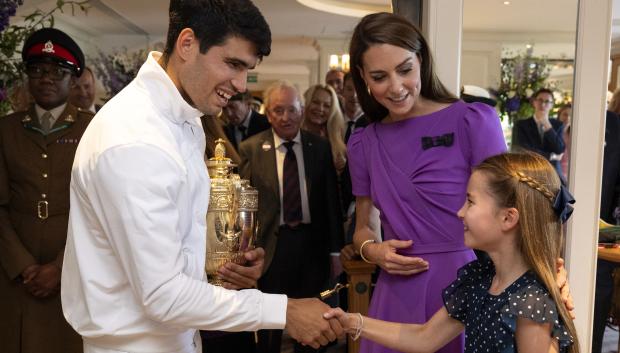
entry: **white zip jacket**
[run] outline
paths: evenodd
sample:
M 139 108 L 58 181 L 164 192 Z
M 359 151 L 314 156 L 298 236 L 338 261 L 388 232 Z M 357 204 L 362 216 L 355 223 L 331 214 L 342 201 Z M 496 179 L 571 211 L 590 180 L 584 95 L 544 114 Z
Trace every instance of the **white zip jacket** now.
M 71 207 L 61 286 L 62 305 L 66 319 L 83 338 L 86 344 L 106 349 L 133 352 L 195 352 L 193 337 L 196 329 L 237 331 L 264 329 L 282 329 L 285 324 L 287 300 L 285 296 L 264 294 L 256 290 L 230 291 L 207 283 L 205 273 L 206 216 L 209 198 L 210 182 L 203 159 L 205 139 L 199 118 L 202 114 L 188 104 L 158 62 L 162 53 L 152 52 L 134 80 L 100 110 L 85 132 L 78 147 L 73 165 L 70 194 Z

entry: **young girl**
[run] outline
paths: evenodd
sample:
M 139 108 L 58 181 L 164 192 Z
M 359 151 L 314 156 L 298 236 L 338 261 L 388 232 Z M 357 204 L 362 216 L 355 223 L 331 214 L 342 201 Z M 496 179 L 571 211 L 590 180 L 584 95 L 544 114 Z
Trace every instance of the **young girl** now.
M 556 260 L 559 256 L 562 242 L 562 224 L 571 214 L 574 200 L 563 187 L 556 172 L 546 159 L 534 153 L 503 154 L 488 158 L 475 168 L 469 180 L 466 201 L 457 214 L 464 224 L 466 246 L 488 252 L 490 260 L 475 260 L 459 270 L 455 281 L 443 291 L 444 306 L 425 324 L 405 324 L 376 320 L 334 309 L 325 314 L 326 318 L 337 317 L 348 333 L 353 334 L 355 339 L 360 336 L 399 351 L 408 352 L 434 352 L 466 329 L 466 352 L 567 352 L 576 353 L 579 349 L 574 325 L 562 300 L 556 282 Z

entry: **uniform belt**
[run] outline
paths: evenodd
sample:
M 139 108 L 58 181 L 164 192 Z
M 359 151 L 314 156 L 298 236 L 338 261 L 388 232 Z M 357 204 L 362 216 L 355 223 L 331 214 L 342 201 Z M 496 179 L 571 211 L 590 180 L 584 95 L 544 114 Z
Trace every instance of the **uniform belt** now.
M 13 202 L 9 204 L 9 209 L 11 213 L 17 213 L 24 216 L 33 217 L 43 220 L 56 216 L 66 216 L 69 212 L 69 208 L 62 203 L 53 201 L 49 199 L 44 199 L 40 200 L 21 200 L 18 202 Z
M 49 202 L 45 200 L 42 200 L 37 202 L 37 217 L 42 220 L 44 220 L 48 218 L 49 214 Z

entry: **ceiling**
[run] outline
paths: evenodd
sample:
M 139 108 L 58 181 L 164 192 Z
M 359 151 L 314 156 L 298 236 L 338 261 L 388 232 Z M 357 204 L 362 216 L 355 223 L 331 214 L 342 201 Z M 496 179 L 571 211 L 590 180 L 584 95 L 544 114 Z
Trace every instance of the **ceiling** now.
M 500 31 L 504 32 L 533 31 L 574 31 L 576 20 L 577 0 L 512 0 L 510 5 L 504 5 L 502 0 L 465 0 L 464 13 L 464 31 Z M 121 0 L 90 0 L 91 8 L 86 16 L 78 12 L 74 18 L 69 14 L 58 16 L 59 21 L 78 28 L 84 33 L 93 37 L 121 35 L 148 35 L 151 40 L 161 40 L 166 33 L 168 0 L 133 1 Z M 294 37 L 327 38 L 344 38 L 349 37 L 358 19 L 354 17 L 331 14 L 307 7 L 294 0 L 254 0 L 255 4 L 261 9 L 272 29 L 274 38 Z M 316 3 L 336 3 L 361 4 L 361 6 L 382 6 L 389 7 L 389 0 L 299 0 Z M 26 0 L 24 5 L 18 9 L 18 16 L 30 13 L 36 8 L 46 9 L 52 7 L 56 0 Z M 614 6 L 614 24 L 620 25 L 620 6 Z M 616 26 L 617 32 L 620 35 L 620 26 Z M 614 4 L 620 4 L 620 0 L 614 0 Z M 574 4 L 567 7 L 567 3 Z
M 310 76 L 312 80 L 322 76 L 320 70 L 323 64 L 321 50 L 346 50 L 348 40 L 359 18 L 324 12 L 301 4 L 300 1 L 318 8 L 322 3 L 332 6 L 390 7 L 391 0 L 253 0 L 270 24 L 273 39 L 272 54 L 257 68 L 260 73 L 274 74 L 278 72 Z M 89 57 L 95 57 L 99 51 L 106 52 L 121 48 L 130 50 L 161 46 L 164 42 L 167 25 L 168 0 L 90 0 L 90 8 L 86 15 L 78 10 L 72 17 L 71 10 L 56 16 L 56 26 L 66 31 L 77 40 Z M 465 35 L 470 33 L 482 38 L 487 34 L 502 38 L 511 38 L 515 44 L 522 38 L 537 38 L 538 42 L 547 38 L 563 38 L 573 44 L 577 14 L 577 0 L 511 0 L 509 5 L 504 5 L 504 0 L 464 0 L 463 26 Z M 54 7 L 56 0 L 26 0 L 12 20 L 17 21 L 23 16 L 31 13 L 36 9 L 47 10 Z M 620 43 L 620 0 L 614 0 L 613 35 Z

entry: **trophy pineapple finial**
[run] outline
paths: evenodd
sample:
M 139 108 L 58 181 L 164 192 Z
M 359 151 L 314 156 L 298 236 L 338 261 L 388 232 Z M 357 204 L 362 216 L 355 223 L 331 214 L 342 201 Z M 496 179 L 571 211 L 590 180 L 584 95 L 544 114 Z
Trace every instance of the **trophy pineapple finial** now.
M 219 138 L 215 141 L 216 145 L 214 152 L 214 156 L 216 160 L 222 160 L 226 158 L 226 149 L 224 144 L 224 140 L 221 138 Z

